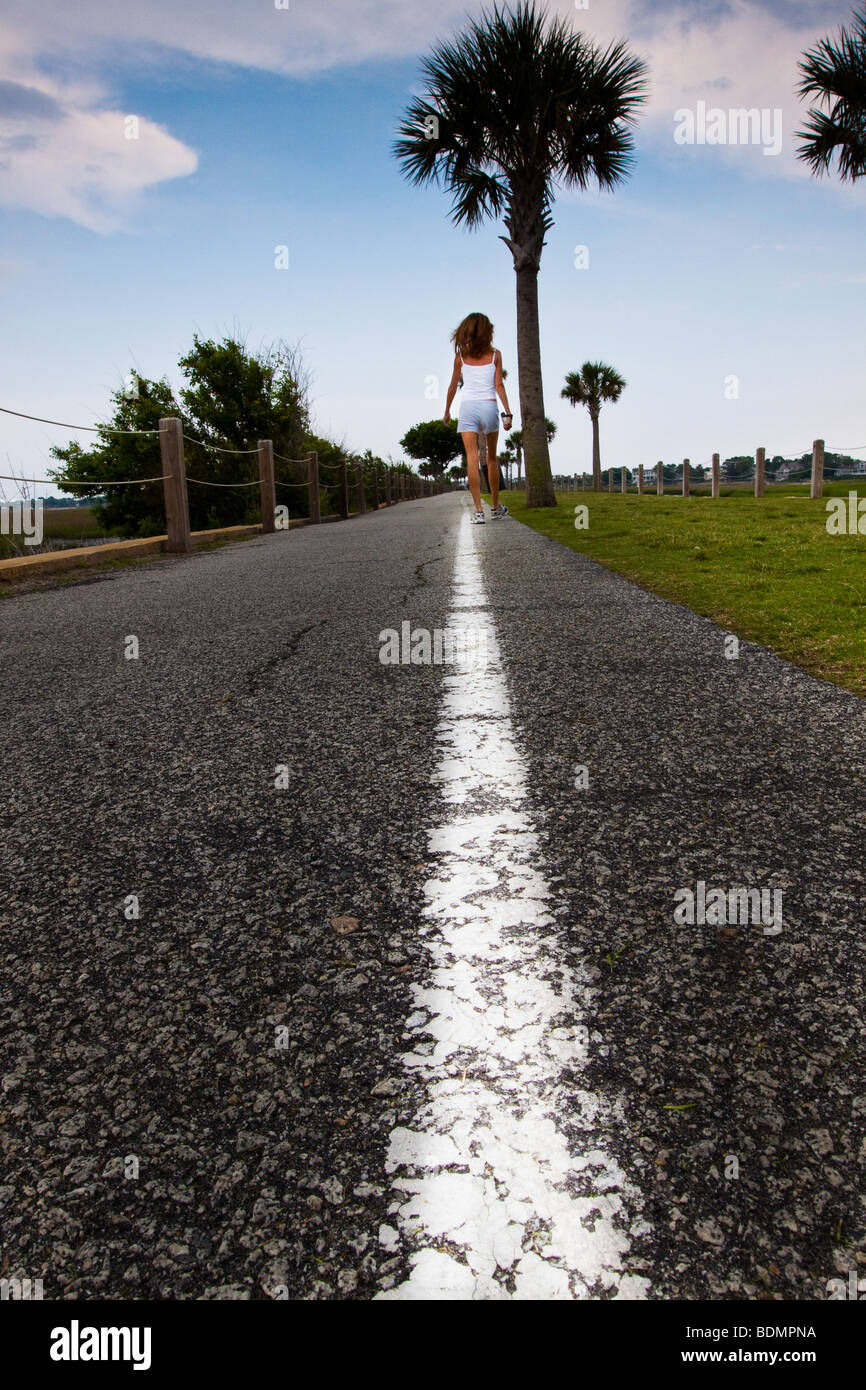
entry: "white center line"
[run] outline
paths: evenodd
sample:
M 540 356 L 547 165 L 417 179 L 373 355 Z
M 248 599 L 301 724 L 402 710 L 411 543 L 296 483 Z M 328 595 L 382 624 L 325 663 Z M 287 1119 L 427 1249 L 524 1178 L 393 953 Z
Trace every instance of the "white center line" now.
M 449 817 L 428 836 L 437 871 L 425 886 L 427 905 L 422 939 L 433 961 L 430 986 L 413 986 L 416 1007 L 406 1026 L 413 1048 L 402 1061 L 425 1084 L 426 1099 L 409 1127 L 392 1132 L 387 1167 L 392 1176 L 392 1225 L 380 1228 L 380 1242 L 387 1250 L 409 1247 L 411 1277 L 376 1296 L 385 1299 L 537 1299 L 647 1296 L 647 1279 L 627 1273 L 628 1215 L 638 1196 L 614 1162 L 596 1146 L 575 1154 L 568 1135 L 597 1133 L 608 1113 L 602 1099 L 580 1089 L 576 1076 L 590 1044 L 587 1027 L 579 1022 L 590 996 L 589 982 L 562 971 L 548 885 L 538 869 L 539 842 L 523 807 L 527 775 L 510 718 L 509 696 L 468 513 L 460 525 L 452 599 L 451 626 L 485 628 L 489 634 L 486 662 L 468 661 L 444 678 L 444 705 L 436 737 L 441 752 L 436 776 Z

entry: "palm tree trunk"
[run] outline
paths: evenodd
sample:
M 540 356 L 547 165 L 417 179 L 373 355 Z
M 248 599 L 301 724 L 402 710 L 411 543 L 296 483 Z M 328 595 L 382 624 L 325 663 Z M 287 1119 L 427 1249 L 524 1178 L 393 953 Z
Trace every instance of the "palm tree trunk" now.
M 592 419 L 593 442 L 592 449 L 593 479 L 593 491 L 600 491 L 602 482 L 601 475 L 600 449 L 599 436 L 599 418 L 597 414 L 593 414 Z
M 538 302 L 538 268 L 530 262 L 516 269 L 516 283 L 518 371 L 521 423 L 524 443 L 527 507 L 557 506 L 551 477 L 542 383 Z

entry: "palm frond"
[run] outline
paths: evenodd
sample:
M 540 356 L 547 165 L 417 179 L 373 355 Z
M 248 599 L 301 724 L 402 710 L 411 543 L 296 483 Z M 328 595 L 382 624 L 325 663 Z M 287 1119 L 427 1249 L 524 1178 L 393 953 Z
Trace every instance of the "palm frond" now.
M 802 77 L 796 92 L 802 97 L 818 97 L 820 104 L 810 108 L 807 122 L 796 138 L 801 142 L 797 152 L 800 159 L 808 164 L 813 174 L 820 176 L 828 172 L 835 155 L 841 180 L 855 180 L 866 175 L 866 5 L 863 12 L 855 15 L 853 29 L 841 29 L 836 39 L 824 38 L 800 62 Z
M 608 364 L 598 361 L 594 362 L 586 361 L 578 372 L 571 372 L 566 375 L 566 384 L 560 395 L 574 405 L 582 404 L 587 406 L 591 413 L 596 413 L 604 402 L 613 403 L 618 401 L 627 383 L 620 373 Z
M 531 221 L 537 238 L 552 224 L 550 209 L 556 184 L 610 188 L 627 174 L 633 150 L 632 130 L 646 87 L 646 66 L 620 40 L 603 51 L 561 17 L 551 18 L 534 0 L 522 0 L 515 9 L 497 4 L 450 41 L 437 43 L 421 63 L 426 92 L 409 107 L 393 149 L 412 183 L 437 182 L 452 193 L 452 218 L 471 227 L 513 205 L 515 196 L 524 198 L 523 225 Z M 426 123 L 432 115 L 439 121 L 438 139 L 431 141 Z

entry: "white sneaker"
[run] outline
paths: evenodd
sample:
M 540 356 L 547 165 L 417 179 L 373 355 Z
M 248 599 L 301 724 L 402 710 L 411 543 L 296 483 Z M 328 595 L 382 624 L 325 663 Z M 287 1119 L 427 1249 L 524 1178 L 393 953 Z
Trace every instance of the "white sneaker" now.
M 494 520 L 503 517 L 508 514 L 508 508 L 503 504 L 499 504 L 497 507 L 492 509 L 491 516 Z
M 485 524 L 485 519 L 483 511 L 476 511 L 474 515 L 472 520 L 474 524 Z

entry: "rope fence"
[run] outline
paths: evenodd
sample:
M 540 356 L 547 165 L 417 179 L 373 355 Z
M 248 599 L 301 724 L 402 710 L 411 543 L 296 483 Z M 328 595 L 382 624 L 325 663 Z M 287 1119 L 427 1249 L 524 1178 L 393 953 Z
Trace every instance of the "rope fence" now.
M 64 480 L 61 485 L 58 480 L 25 478 L 17 475 L 0 475 L 0 480 L 20 482 L 47 486 L 78 487 L 95 487 L 126 486 L 164 480 L 167 475 L 161 474 L 149 478 L 106 481 L 106 480 L 81 481 Z
M 34 416 L 0 406 L 0 412 L 21 418 L 77 431 L 84 431 L 97 433 L 104 432 L 121 435 L 155 436 L 160 432 L 154 430 L 121 430 L 105 425 L 101 425 L 96 427 L 75 425 Z
M 104 488 L 142 485 L 162 481 L 164 493 L 167 537 L 165 550 L 176 553 L 191 553 L 192 546 L 187 485 L 236 489 L 260 488 L 261 533 L 270 534 L 277 530 L 276 488 L 309 489 L 309 524 L 322 522 L 322 485 L 319 471 L 334 475 L 324 486 L 336 496 L 339 519 L 349 519 L 349 487 L 355 492 L 357 516 L 367 513 L 369 488 L 372 511 L 406 500 L 432 496 L 447 490 L 445 484 L 427 480 L 402 468 L 384 467 L 356 458 L 341 457 L 320 463 L 315 449 L 299 460 L 275 453 L 272 440 L 259 440 L 253 449 L 232 449 L 185 435 L 180 417 L 161 417 L 158 430 L 117 430 L 108 426 L 79 426 L 27 414 L 0 406 L 2 413 L 66 429 L 122 435 L 158 436 L 163 473 L 142 478 L 116 480 L 40 479 L 0 474 L 0 480 L 64 488 Z M 204 479 L 186 474 L 184 442 L 225 455 L 257 457 L 258 475 L 255 479 L 232 482 Z M 275 478 L 274 461 L 306 467 L 307 479 L 293 481 Z M 380 485 L 384 494 L 384 504 L 380 499 Z
M 852 455 L 860 450 L 866 450 L 866 446 L 827 449 L 823 440 L 817 439 L 809 448 L 787 454 L 775 453 L 772 457 L 771 464 L 781 460 L 786 464 L 797 463 L 799 467 L 789 467 L 782 481 L 786 481 L 794 474 L 810 481 L 810 498 L 819 500 L 823 495 L 826 453 Z M 693 468 L 710 468 L 710 485 L 712 498 L 719 498 L 722 480 L 720 454 L 716 453 L 696 466 L 687 458 L 674 469 L 681 470 L 681 496 L 689 496 L 692 485 L 704 486 L 707 480 L 691 477 Z M 637 472 L 637 491 L 640 496 L 645 494 L 647 481 L 646 472 L 653 473 L 657 495 L 665 495 L 664 461 L 647 469 L 640 464 L 635 471 L 625 467 L 606 470 L 608 477 L 607 491 L 612 491 L 613 473 L 620 472 L 620 489 L 624 494 L 629 489 L 629 473 Z M 723 480 L 728 485 L 740 483 L 753 485 L 755 497 L 766 496 L 767 474 L 766 448 L 760 447 L 755 451 L 754 466 L 747 472 L 730 475 Z M 593 475 L 583 472 L 566 478 L 567 491 L 585 491 Z

